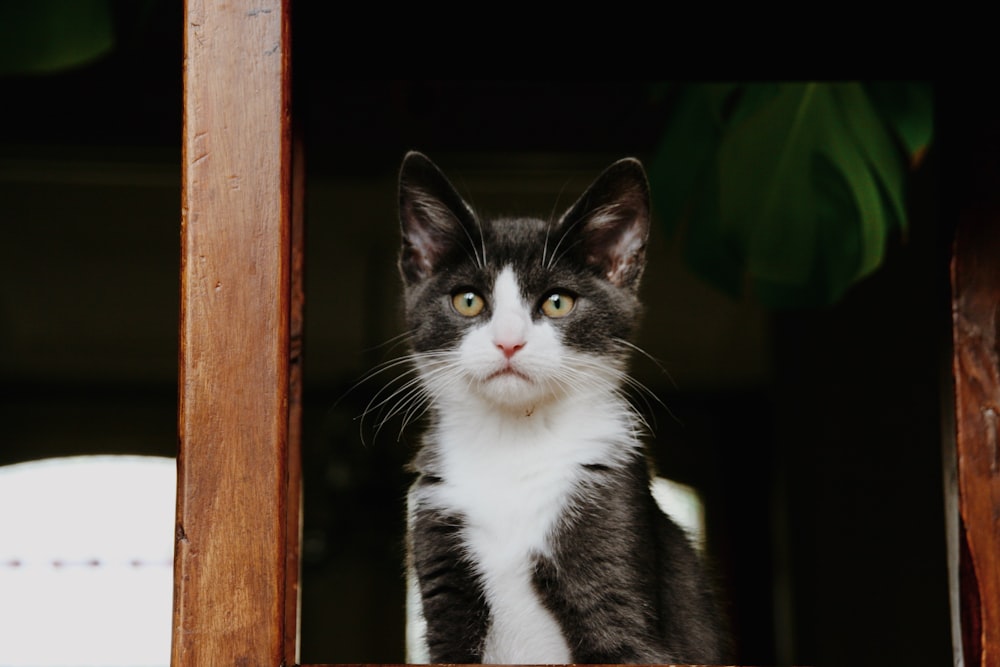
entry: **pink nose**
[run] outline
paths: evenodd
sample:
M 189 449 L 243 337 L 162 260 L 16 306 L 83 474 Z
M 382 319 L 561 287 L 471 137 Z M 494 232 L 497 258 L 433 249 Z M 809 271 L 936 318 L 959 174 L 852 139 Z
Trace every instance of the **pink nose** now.
M 517 352 L 524 347 L 525 343 L 524 341 L 515 342 L 497 341 L 496 344 L 497 348 L 501 350 L 505 357 L 509 359 Z

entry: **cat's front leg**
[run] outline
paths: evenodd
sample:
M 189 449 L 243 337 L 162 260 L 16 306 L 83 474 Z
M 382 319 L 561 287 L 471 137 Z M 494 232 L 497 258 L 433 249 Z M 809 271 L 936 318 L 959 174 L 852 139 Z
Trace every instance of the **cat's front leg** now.
M 426 643 L 431 663 L 480 663 L 489 621 L 488 609 L 480 582 L 472 566 L 466 558 L 461 540 L 462 518 L 419 507 L 412 510 L 409 535 L 410 563 L 417 580 L 426 628 Z
M 582 664 L 671 664 L 677 662 L 676 657 L 667 647 L 660 634 L 654 611 L 642 602 L 643 598 L 612 572 L 601 570 L 601 563 L 583 562 L 578 570 L 575 563 L 564 563 L 559 566 L 547 559 L 538 559 L 534 569 L 534 584 L 544 602 L 559 624 L 572 651 L 572 662 Z M 589 560 L 584 554 L 577 561 Z

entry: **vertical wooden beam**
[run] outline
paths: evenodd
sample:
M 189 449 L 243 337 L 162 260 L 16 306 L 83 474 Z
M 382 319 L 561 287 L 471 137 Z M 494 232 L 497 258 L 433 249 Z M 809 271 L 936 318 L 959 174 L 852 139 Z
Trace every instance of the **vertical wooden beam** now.
M 289 507 L 289 438 L 291 235 L 291 173 L 289 0 L 259 0 L 253 3 L 186 0 L 185 26 L 180 385 L 177 533 L 172 661 L 173 667 L 213 665 L 275 666 L 295 660 L 288 652 L 287 554 L 289 517 L 298 513 Z
M 965 667 L 1000 667 L 1000 259 L 1000 174 L 996 159 L 1000 136 L 993 122 L 990 132 L 976 134 L 972 152 L 961 157 L 971 161 L 971 175 L 962 191 L 974 191 L 961 212 L 955 234 L 952 263 L 953 371 L 955 382 L 955 471 L 958 500 L 958 543 L 951 556 L 952 580 L 957 587 L 959 608 L 952 611 L 960 616 L 953 625 L 960 628 L 956 659 L 963 658 Z

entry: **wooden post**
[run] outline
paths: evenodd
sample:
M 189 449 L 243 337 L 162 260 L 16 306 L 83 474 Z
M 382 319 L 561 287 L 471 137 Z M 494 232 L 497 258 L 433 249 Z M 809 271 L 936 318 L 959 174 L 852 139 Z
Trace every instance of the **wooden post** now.
M 295 662 L 295 591 L 289 582 L 297 580 L 298 473 L 296 447 L 289 439 L 289 399 L 297 400 L 297 389 L 290 389 L 293 264 L 291 174 L 289 0 L 261 0 L 252 4 L 186 0 L 184 34 L 185 43 L 178 495 L 175 559 L 175 591 L 172 660 L 174 667 L 213 665 L 276 666 Z
M 972 126 L 981 131 L 966 145 L 970 152 L 962 155 L 963 193 L 971 191 L 972 195 L 963 199 L 955 236 L 952 261 L 953 371 L 955 382 L 955 432 L 954 480 L 951 502 L 957 491 L 957 538 L 949 556 L 953 591 L 953 626 L 956 630 L 956 664 L 963 658 L 965 667 L 1000 667 L 1000 439 L 1000 246 L 1000 180 L 996 166 L 996 152 L 1000 146 L 1000 133 L 995 122 Z

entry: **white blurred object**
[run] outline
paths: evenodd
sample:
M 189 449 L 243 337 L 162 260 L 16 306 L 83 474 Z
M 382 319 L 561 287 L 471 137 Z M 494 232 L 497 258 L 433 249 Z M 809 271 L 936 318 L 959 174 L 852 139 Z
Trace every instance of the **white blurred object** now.
M 704 548 L 705 530 L 704 507 L 699 495 L 694 488 L 662 477 L 654 477 L 651 483 L 651 492 L 659 507 L 679 525 L 687 534 L 694 546 L 700 550 Z
M 85 456 L 42 460 L 0 467 L 0 665 L 15 667 L 72 666 L 143 667 L 169 665 L 172 611 L 172 566 L 176 487 L 174 458 L 141 456 Z

